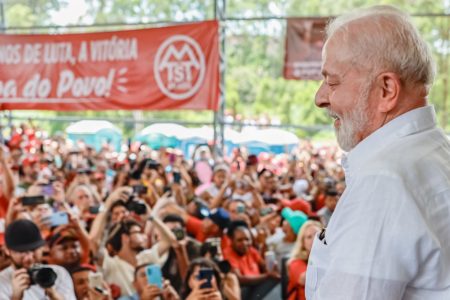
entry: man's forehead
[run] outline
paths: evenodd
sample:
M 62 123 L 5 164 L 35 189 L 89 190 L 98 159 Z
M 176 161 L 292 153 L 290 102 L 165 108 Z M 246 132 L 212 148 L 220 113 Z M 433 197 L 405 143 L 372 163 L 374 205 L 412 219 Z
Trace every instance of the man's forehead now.
M 324 46 L 322 53 L 322 65 L 321 72 L 324 77 L 337 77 L 341 76 L 348 70 L 349 66 L 348 62 L 349 54 L 349 50 L 346 46 L 342 44 L 338 44 L 336 38 L 333 37 L 328 40 Z

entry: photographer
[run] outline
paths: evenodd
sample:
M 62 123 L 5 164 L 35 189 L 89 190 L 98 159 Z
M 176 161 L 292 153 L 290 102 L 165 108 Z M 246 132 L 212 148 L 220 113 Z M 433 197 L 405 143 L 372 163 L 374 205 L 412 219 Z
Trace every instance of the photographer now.
M 45 242 L 42 238 L 38 228 L 34 223 L 28 220 L 16 220 L 7 227 L 5 233 L 6 253 L 11 259 L 12 265 L 0 272 L 0 295 L 5 296 L 9 299 L 17 300 L 22 299 L 45 299 L 58 300 L 75 299 L 72 281 L 69 275 L 65 269 L 61 267 L 53 265 L 42 266 L 37 264 L 41 261 L 43 248 Z

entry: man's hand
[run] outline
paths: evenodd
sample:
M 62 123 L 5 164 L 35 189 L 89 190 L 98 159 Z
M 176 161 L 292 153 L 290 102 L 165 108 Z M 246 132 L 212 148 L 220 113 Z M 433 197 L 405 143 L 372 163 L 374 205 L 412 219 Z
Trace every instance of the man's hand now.
M 121 187 L 117 189 L 107 198 L 105 202 L 105 206 L 106 210 L 109 210 L 114 203 L 120 200 L 126 202 L 132 193 L 132 188 L 127 186 L 125 187 Z
M 179 300 L 180 298 L 178 294 L 175 290 L 171 285 L 169 280 L 165 280 L 164 282 L 162 295 L 164 300 Z
M 25 268 L 21 268 L 13 272 L 12 281 L 12 300 L 20 300 L 23 298 L 23 294 L 25 290 L 29 288 L 30 284 L 30 278 Z
M 49 299 L 54 300 L 64 300 L 63 296 L 57 291 L 56 290 L 54 286 L 45 289 L 45 292 Z
M 273 268 L 275 269 L 269 272 L 268 273 L 269 278 L 274 278 L 272 279 L 280 280 L 281 278 L 280 274 L 277 269 L 278 268 Z
M 7 151 L 5 150 L 3 145 L 0 145 L 0 163 L 6 163 L 5 153 Z
M 160 296 L 162 293 L 161 289 L 154 285 L 148 285 L 144 287 L 140 300 L 153 300 Z

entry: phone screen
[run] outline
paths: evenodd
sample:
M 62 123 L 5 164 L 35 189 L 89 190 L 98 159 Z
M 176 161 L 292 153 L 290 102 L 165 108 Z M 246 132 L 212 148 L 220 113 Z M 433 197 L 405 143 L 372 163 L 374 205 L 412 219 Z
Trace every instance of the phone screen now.
M 53 185 L 51 184 L 46 184 L 48 185 L 43 185 L 42 188 L 42 192 L 45 196 L 50 197 L 52 196 L 54 192 Z
M 26 206 L 30 206 L 34 205 L 43 204 L 45 203 L 45 197 L 41 195 L 37 196 L 25 196 L 20 198 L 22 205 Z
M 173 179 L 174 183 L 175 183 L 179 184 L 181 180 L 181 176 L 180 172 L 173 172 Z
M 147 280 L 150 285 L 154 285 L 158 287 L 158 288 L 162 288 L 162 274 L 161 269 L 159 265 L 150 265 L 146 267 L 146 270 Z
M 214 273 L 213 269 L 209 268 L 201 268 L 199 271 L 198 279 L 200 280 L 207 279 L 207 281 L 203 283 L 203 284 L 199 287 L 203 289 L 206 288 L 211 288 L 212 286 L 211 280 L 214 275 Z
M 67 213 L 65 212 L 56 212 L 51 215 L 50 220 L 51 226 L 54 227 L 68 224 L 69 222 L 69 218 Z
M 103 286 L 103 277 L 102 273 L 89 273 L 89 286 L 92 288 L 102 288 Z

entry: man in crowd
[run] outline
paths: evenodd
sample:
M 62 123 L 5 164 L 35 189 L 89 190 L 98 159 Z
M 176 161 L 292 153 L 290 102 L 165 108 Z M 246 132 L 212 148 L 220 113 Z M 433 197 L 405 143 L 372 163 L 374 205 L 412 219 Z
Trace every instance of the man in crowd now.
M 320 209 L 317 213 L 317 214 L 320 218 L 320 220 L 325 227 L 327 226 L 336 207 L 339 198 L 339 194 L 335 188 L 330 188 L 325 191 L 325 206 Z
M 136 267 L 134 275 L 134 279 L 133 284 L 137 292 L 131 296 L 125 296 L 118 299 L 121 300 L 155 300 L 160 299 L 171 300 L 179 300 L 180 298 L 178 294 L 172 286 L 168 280 L 163 283 L 163 287 L 159 288 L 158 286 L 149 284 L 148 277 L 147 279 L 146 268 L 151 264 L 143 264 Z
M 431 52 L 408 16 L 398 9 L 388 6 L 375 6 L 338 17 L 328 26 L 326 42 L 323 51 L 322 72 L 324 79 L 316 95 L 316 105 L 327 110 L 333 119 L 338 142 L 342 149 L 349 152 L 343 159 L 347 186 L 325 231 L 316 236 L 308 263 L 306 279 L 306 299 L 360 300 L 391 299 L 450 299 L 450 245 L 448 231 L 450 227 L 450 144 L 443 131 L 437 128 L 435 110 L 427 104 L 427 96 L 434 77 L 434 65 Z
M 11 223 L 6 229 L 5 235 L 6 249 L 6 254 L 11 258 L 12 265 L 0 272 L 0 295 L 9 299 L 15 300 L 28 299 L 47 299 L 56 300 L 75 299 L 74 291 L 72 281 L 69 275 L 65 269 L 59 266 L 53 265 L 44 266 L 51 269 L 44 269 L 46 276 L 39 276 L 37 270 L 32 271 L 32 268 L 36 268 L 41 261 L 43 248 L 45 244 L 38 227 L 32 222 L 28 220 L 19 219 Z M 48 281 L 51 276 L 55 281 Z M 43 283 L 42 278 L 49 282 Z
M 99 274 L 94 266 L 86 264 L 82 264 L 72 270 L 71 274 L 74 286 L 75 293 L 78 300 L 109 300 L 113 299 L 108 285 L 103 280 L 99 286 L 93 286 L 89 279 Z
M 113 253 L 111 256 L 107 251 L 103 251 L 103 261 L 102 265 L 103 269 L 103 273 L 107 282 L 115 284 L 121 288 L 121 295 L 132 295 L 135 291 L 132 284 L 135 267 L 138 265 L 136 255 L 147 247 L 147 237 L 144 233 L 143 229 L 139 223 L 131 219 L 116 223 L 111 229 L 107 244 Z

